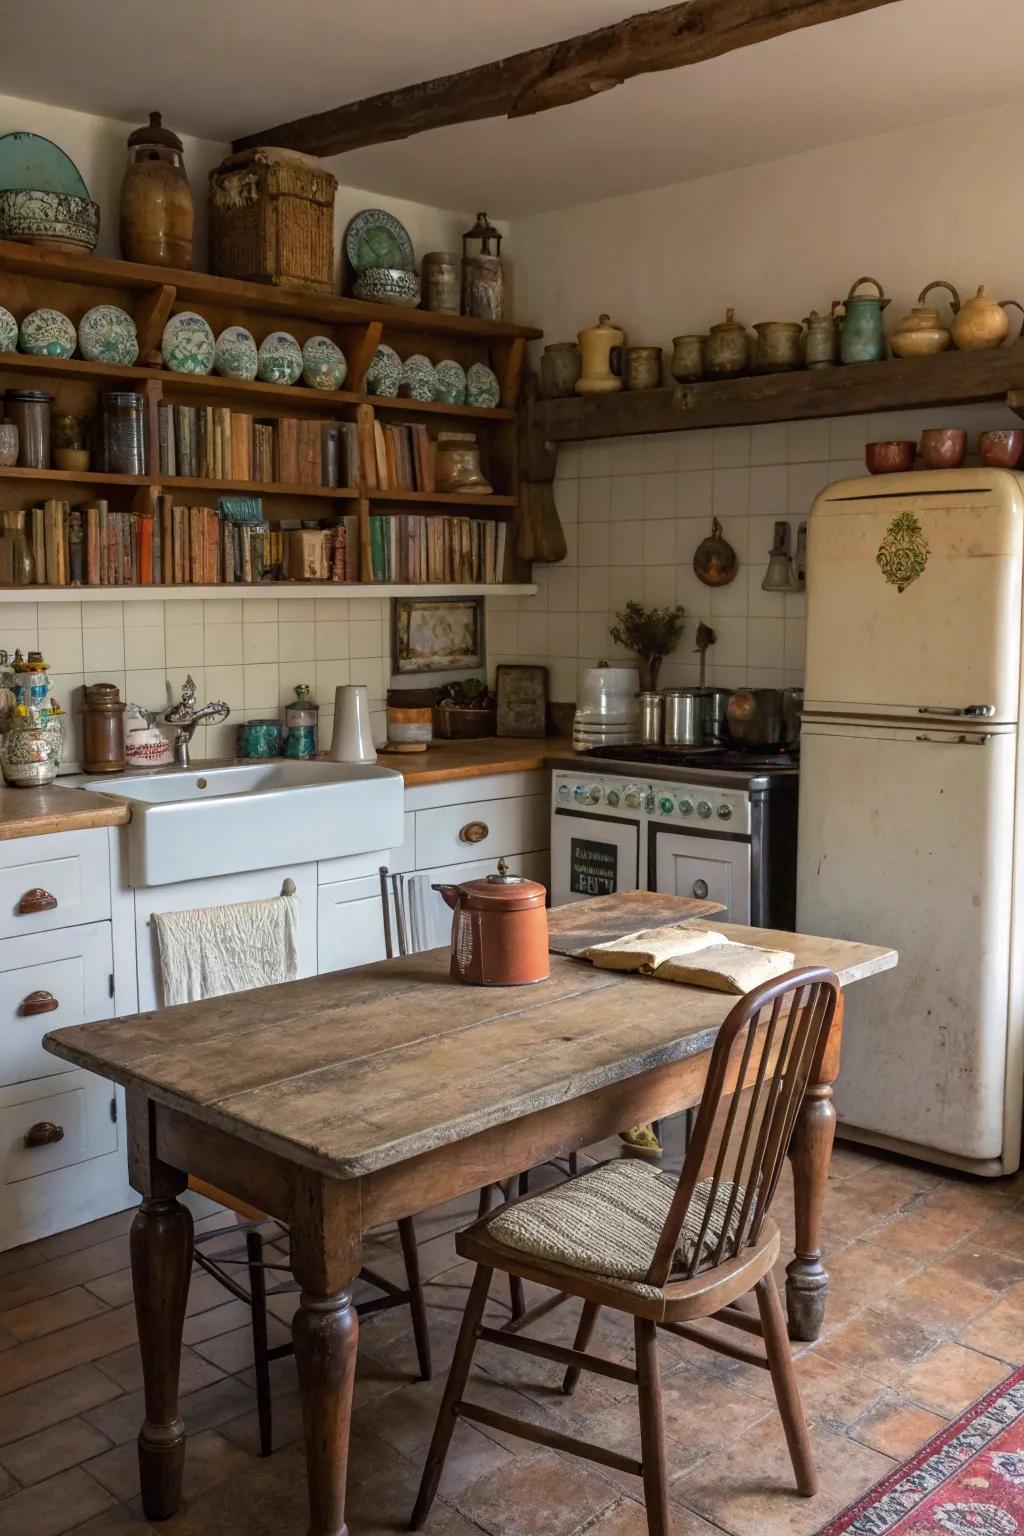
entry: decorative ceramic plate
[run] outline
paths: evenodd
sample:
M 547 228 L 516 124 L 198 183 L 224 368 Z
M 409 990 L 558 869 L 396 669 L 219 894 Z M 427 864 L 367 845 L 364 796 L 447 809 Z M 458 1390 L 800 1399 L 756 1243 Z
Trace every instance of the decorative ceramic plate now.
M 235 325 L 224 329 L 216 339 L 214 357 L 214 371 L 221 376 L 248 381 L 256 380 L 258 365 L 258 354 L 256 342 L 251 332 L 243 326 Z
M 328 337 L 317 335 L 307 339 L 302 348 L 303 369 L 302 374 L 303 382 L 310 387 L 326 390 L 339 390 L 347 377 L 347 362 L 340 348 Z
M 366 268 L 358 277 L 354 285 L 354 297 L 370 302 L 409 307 L 417 307 L 421 300 L 420 276 L 416 271 L 393 268 Z
M 34 133 L 16 131 L 0 136 L 0 188 L 16 190 L 44 190 L 88 200 L 88 188 L 71 158 L 52 141 Z
M 392 214 L 380 209 L 368 209 L 357 214 L 349 223 L 345 237 L 345 249 L 349 264 L 354 272 L 361 273 L 369 268 L 387 268 L 411 270 L 415 264 L 413 245 L 406 229 Z
M 18 325 L 14 316 L 6 308 L 0 308 L 0 353 L 15 352 L 17 348 L 18 338 Z
M 294 384 L 301 375 L 303 368 L 303 355 L 296 339 L 288 332 L 276 331 L 269 334 L 260 345 L 258 352 L 258 376 L 263 382 L 288 385 Z
M 466 378 L 467 382 L 466 401 L 470 406 L 481 408 L 496 408 L 500 400 L 500 387 L 496 376 L 490 368 L 481 363 L 475 363 L 469 368 Z
M 82 357 L 93 362 L 131 366 L 138 358 L 139 350 L 135 322 L 128 313 L 114 305 L 100 305 L 92 308 L 83 315 L 78 328 L 78 341 Z
M 435 378 L 433 398 L 435 402 L 461 406 L 466 403 L 467 378 L 464 370 L 459 363 L 451 359 L 445 359 L 438 363 L 434 368 Z
M 433 401 L 436 387 L 435 370 L 427 357 L 422 354 L 412 354 L 404 363 L 398 392 L 403 396 L 425 403 Z
M 402 377 L 403 367 L 401 359 L 395 350 L 388 344 L 381 344 L 376 350 L 366 375 L 365 387 L 368 394 L 391 398 L 397 397 Z
M 206 320 L 195 312 L 186 311 L 173 316 L 166 325 L 162 334 L 161 349 L 165 365 L 169 370 L 183 374 L 205 375 L 211 372 L 214 360 L 215 344 L 212 330 Z
M 21 351 L 30 355 L 69 358 L 73 355 L 77 344 L 77 333 L 71 320 L 59 311 L 47 308 L 37 310 L 27 315 L 21 323 L 19 341 Z

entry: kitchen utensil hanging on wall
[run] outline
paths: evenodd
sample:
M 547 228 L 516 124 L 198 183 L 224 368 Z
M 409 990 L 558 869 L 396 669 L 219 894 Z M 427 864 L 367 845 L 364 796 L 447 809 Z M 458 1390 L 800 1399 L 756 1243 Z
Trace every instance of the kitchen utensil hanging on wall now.
M 709 587 L 720 587 L 728 584 L 735 578 L 738 568 L 737 556 L 731 545 L 724 539 L 722 525 L 718 518 L 712 518 L 712 532 L 699 543 L 693 557 L 693 568 L 699 580 Z

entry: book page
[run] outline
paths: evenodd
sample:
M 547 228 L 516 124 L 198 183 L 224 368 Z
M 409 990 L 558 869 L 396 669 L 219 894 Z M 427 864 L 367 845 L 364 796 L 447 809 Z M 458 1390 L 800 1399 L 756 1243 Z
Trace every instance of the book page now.
M 615 970 L 652 972 L 669 959 L 693 954 L 711 945 L 722 945 L 726 943 L 724 935 L 711 930 L 682 927 L 665 927 L 635 932 L 615 940 L 586 949 L 585 955 L 596 967 Z
M 654 971 L 655 978 L 742 995 L 764 982 L 776 978 L 794 967 L 795 956 L 790 952 L 758 948 L 753 946 L 731 943 L 718 936 L 721 941 L 687 954 L 674 954 L 663 961 Z

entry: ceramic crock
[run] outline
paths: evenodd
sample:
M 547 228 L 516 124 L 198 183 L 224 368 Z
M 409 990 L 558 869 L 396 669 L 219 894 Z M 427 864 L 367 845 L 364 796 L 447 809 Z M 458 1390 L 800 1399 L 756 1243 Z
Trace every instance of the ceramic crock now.
M 789 372 L 800 369 L 804 364 L 801 345 L 803 328 L 801 323 L 772 321 L 755 324 L 753 328 L 757 335 L 755 370 L 759 373 Z
M 660 387 L 662 380 L 662 348 L 653 346 L 630 346 L 624 350 L 623 380 L 625 388 L 629 390 L 646 390 Z
M 950 329 L 955 346 L 962 350 L 978 350 L 991 348 L 1001 345 L 1009 332 L 1010 322 L 1006 309 L 1012 307 L 1018 309 L 1024 316 L 1024 306 L 1014 300 L 998 301 L 989 298 L 983 285 L 978 288 L 976 296 L 964 302 L 954 316 Z
M 623 347 L 625 342 L 624 332 L 612 324 L 607 314 L 601 314 L 597 325 L 580 331 L 578 337 L 582 361 L 582 374 L 575 384 L 575 392 L 581 394 L 614 392 L 623 389 L 622 370 Z
M 736 321 L 734 309 L 730 308 L 726 310 L 726 319 L 710 328 L 704 351 L 705 373 L 710 377 L 731 377 L 746 373 L 749 367 L 749 341 L 747 331 L 741 323 Z
M 481 985 L 528 985 L 547 979 L 550 973 L 545 887 L 537 883 L 509 873 L 505 859 L 500 860 L 495 874 L 459 885 L 441 884 L 433 886 L 453 912 L 450 975 L 458 981 Z
M 889 303 L 879 282 L 872 277 L 861 277 L 853 284 L 843 306 L 844 312 L 840 342 L 840 354 L 843 364 L 856 364 L 882 361 L 886 358 L 887 344 L 882 313 Z M 874 295 L 858 294 L 856 289 L 870 283 L 878 292 Z
M 830 368 L 836 365 L 838 348 L 838 330 L 836 322 L 836 312 L 840 301 L 833 301 L 830 312 L 821 314 L 814 310 L 805 319 L 804 356 L 805 366 L 811 370 Z
M 691 335 L 674 336 L 671 369 L 673 377 L 680 382 L 697 382 L 704 376 L 706 335 Z
M 919 294 L 916 306 L 901 320 L 889 339 L 895 357 L 904 358 L 935 355 L 949 348 L 952 343 L 951 331 L 943 326 L 937 309 L 924 303 L 928 295 L 936 288 L 946 289 L 951 296 L 951 306 L 954 317 L 961 308 L 958 292 L 954 286 L 942 280 L 937 280 L 928 284 Z
M 575 392 L 576 383 L 581 376 L 582 366 L 580 347 L 577 342 L 558 342 L 545 345 L 540 362 L 541 395 L 547 399 L 571 397 Z

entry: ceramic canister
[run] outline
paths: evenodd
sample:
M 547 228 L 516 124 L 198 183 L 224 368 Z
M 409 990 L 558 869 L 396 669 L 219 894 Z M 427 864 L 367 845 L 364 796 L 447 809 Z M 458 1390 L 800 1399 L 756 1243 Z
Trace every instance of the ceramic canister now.
M 236 748 L 238 757 L 248 759 L 269 759 L 278 756 L 281 742 L 281 727 L 279 721 L 272 719 L 248 720 L 238 725 L 236 731 Z
M 697 382 L 703 377 L 705 364 L 704 351 L 707 338 L 701 335 L 684 335 L 673 338 L 673 351 L 671 363 L 671 373 L 678 382 Z
M 788 372 L 800 369 L 803 365 L 801 342 L 803 328 L 799 322 L 786 322 L 773 321 L 754 324 L 757 337 L 755 368 L 758 373 Z
M 646 390 L 660 387 L 662 380 L 662 348 L 653 346 L 630 346 L 624 349 L 623 383 L 627 390 Z
M 582 359 L 579 345 L 575 342 L 550 343 L 544 348 L 540 363 L 541 395 L 547 399 L 572 397 L 582 371 Z
M 460 258 L 456 252 L 429 252 L 422 258 L 421 273 L 422 301 L 424 309 L 436 312 L 460 314 Z
M 725 320 L 711 327 L 705 347 L 705 371 L 709 377 L 733 377 L 745 373 L 749 366 L 749 340 L 745 327 L 735 319 L 735 310 L 728 308 Z

